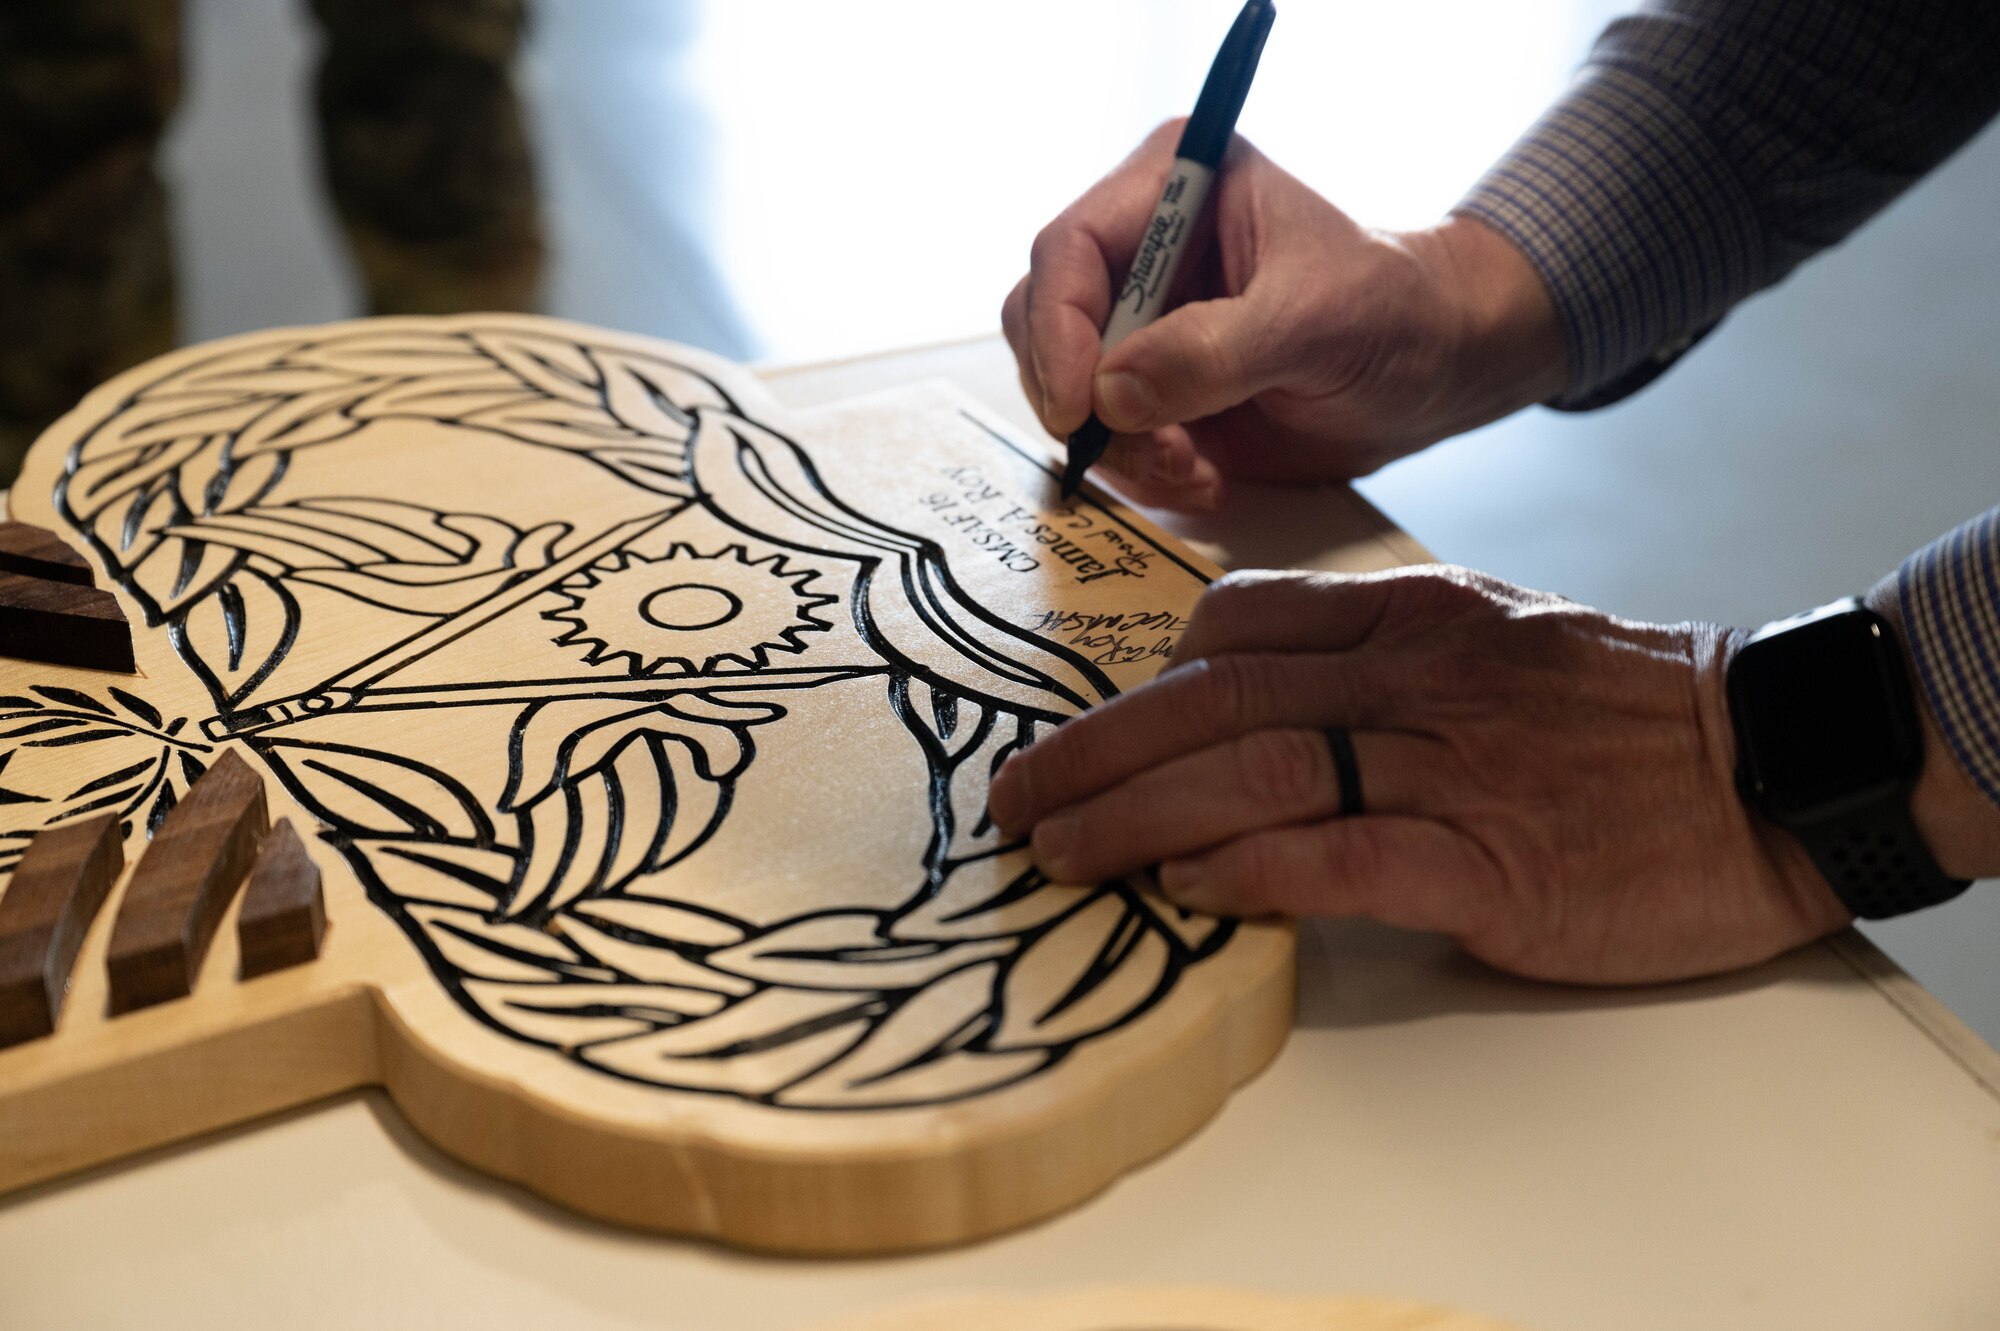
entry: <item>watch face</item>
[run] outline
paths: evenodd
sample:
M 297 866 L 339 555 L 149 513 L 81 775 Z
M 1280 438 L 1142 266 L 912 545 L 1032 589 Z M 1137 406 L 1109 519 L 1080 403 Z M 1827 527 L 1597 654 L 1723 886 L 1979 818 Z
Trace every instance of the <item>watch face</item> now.
M 1760 803 L 1775 817 L 1804 817 L 1886 793 L 1914 779 L 1921 764 L 1921 741 L 1898 645 L 1879 616 L 1858 609 L 1809 621 L 1748 643 L 1732 663 L 1729 675 L 1730 706 L 1736 723 L 1742 769 Z

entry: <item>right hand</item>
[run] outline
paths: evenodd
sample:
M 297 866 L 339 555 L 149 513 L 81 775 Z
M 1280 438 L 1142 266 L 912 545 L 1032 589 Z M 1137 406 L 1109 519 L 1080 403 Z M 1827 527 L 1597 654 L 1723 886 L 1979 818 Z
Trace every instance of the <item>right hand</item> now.
M 1030 270 L 1005 301 L 1001 317 L 1029 400 L 1052 435 L 1064 439 L 1094 411 L 1116 433 L 1104 461 L 1134 500 L 1159 507 L 1203 512 L 1220 506 L 1230 479 L 1307 484 L 1358 477 L 1423 446 L 1555 395 L 1566 383 L 1568 348 L 1552 301 L 1536 270 L 1512 243 L 1474 219 L 1457 216 L 1424 231 L 1397 234 L 1367 231 L 1239 137 L 1229 149 L 1175 286 L 1181 303 L 1099 359 L 1100 332 L 1162 188 L 1183 125 L 1163 124 L 1128 159 L 1057 217 L 1035 239 Z

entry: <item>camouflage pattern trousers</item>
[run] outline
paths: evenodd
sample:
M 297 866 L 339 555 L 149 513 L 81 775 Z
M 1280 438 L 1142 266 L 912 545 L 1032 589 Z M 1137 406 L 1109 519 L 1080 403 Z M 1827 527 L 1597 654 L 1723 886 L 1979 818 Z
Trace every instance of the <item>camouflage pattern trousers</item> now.
M 167 193 L 157 163 L 158 147 L 182 93 L 182 0 L 13 0 L 0 8 L 0 486 L 10 481 L 29 441 L 98 382 L 175 344 L 175 283 Z M 309 0 L 323 37 L 314 90 L 322 178 L 363 288 L 358 303 L 371 313 L 437 313 L 534 308 L 543 249 L 533 169 L 512 71 L 525 25 L 525 0 Z

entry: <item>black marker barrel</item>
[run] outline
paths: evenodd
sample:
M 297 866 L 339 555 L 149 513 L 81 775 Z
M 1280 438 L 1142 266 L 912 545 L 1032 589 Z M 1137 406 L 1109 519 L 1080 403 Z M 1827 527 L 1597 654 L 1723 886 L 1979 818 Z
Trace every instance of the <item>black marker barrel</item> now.
M 1234 131 L 1276 13 L 1272 0 L 1247 0 L 1217 54 L 1180 141 L 1161 196 L 1104 329 L 1100 353 L 1107 353 L 1126 337 L 1159 317 L 1197 218 Z M 1064 499 L 1075 494 L 1088 468 L 1100 459 L 1109 441 L 1109 430 L 1094 414 L 1069 439 L 1069 456 L 1061 486 Z

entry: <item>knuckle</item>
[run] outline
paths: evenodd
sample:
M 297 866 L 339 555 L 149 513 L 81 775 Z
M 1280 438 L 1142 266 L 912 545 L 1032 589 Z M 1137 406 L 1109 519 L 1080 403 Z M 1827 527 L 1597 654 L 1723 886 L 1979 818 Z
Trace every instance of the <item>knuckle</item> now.
M 1191 702 L 1193 712 L 1210 734 L 1233 734 L 1245 729 L 1251 711 L 1255 685 L 1255 669 L 1246 658 L 1239 656 L 1222 656 L 1205 660 L 1197 664 L 1192 685 L 1195 695 Z
M 1077 234 L 1075 228 L 1066 217 L 1060 217 L 1043 226 L 1034 237 L 1030 247 L 1031 272 L 1042 272 L 1058 262 L 1073 245 Z
M 1262 806 L 1288 811 L 1312 807 L 1319 804 L 1331 774 L 1331 761 L 1321 737 L 1315 732 L 1300 730 L 1258 730 L 1245 736 L 1234 744 L 1238 783 L 1244 794 Z
M 1385 849 L 1380 820 L 1352 819 L 1344 822 L 1325 825 L 1314 839 L 1318 849 L 1315 871 L 1323 881 L 1343 883 L 1352 886 L 1380 881 L 1384 865 Z
M 1032 789 L 1044 799 L 1063 799 L 1075 791 L 1085 774 L 1085 758 L 1090 749 L 1090 736 L 1067 725 L 1055 734 L 1037 744 L 1032 751 Z
M 1411 606 L 1434 610 L 1459 610 L 1486 604 L 1485 576 L 1460 566 L 1432 563 L 1411 570 L 1397 580 L 1397 591 Z
M 1194 318 L 1185 322 L 1185 337 L 1170 352 L 1177 351 L 1176 379 L 1183 390 L 1190 382 L 1204 381 L 1223 389 L 1243 381 L 1244 350 L 1238 339 L 1227 336 L 1219 321 L 1211 318 Z
M 1245 838 L 1237 844 L 1236 853 L 1229 857 L 1227 878 L 1228 898 L 1235 913 L 1251 915 L 1268 913 L 1282 897 L 1281 884 L 1285 881 L 1290 860 L 1283 833 L 1264 833 Z
M 1265 588 L 1285 575 L 1268 572 L 1240 571 L 1227 574 L 1209 586 L 1197 602 L 1191 618 L 1191 625 L 1212 626 L 1213 621 L 1231 619 L 1244 610 L 1246 603 L 1253 605 L 1261 598 Z
M 1024 276 L 1009 292 L 1003 301 L 1000 312 L 1002 327 L 1010 338 L 1017 336 L 1022 326 L 1028 281 Z
M 1491 681 L 1492 662 L 1469 650 L 1452 648 L 1441 650 L 1421 650 L 1401 657 L 1395 666 L 1399 690 L 1405 695 L 1440 707 L 1446 713 L 1455 714 L 1462 710 L 1457 704 L 1471 704 L 1475 710 L 1483 710 Z
M 1184 115 L 1178 115 L 1161 121 L 1149 133 L 1144 142 L 1145 147 L 1152 148 L 1178 143 L 1190 118 Z

